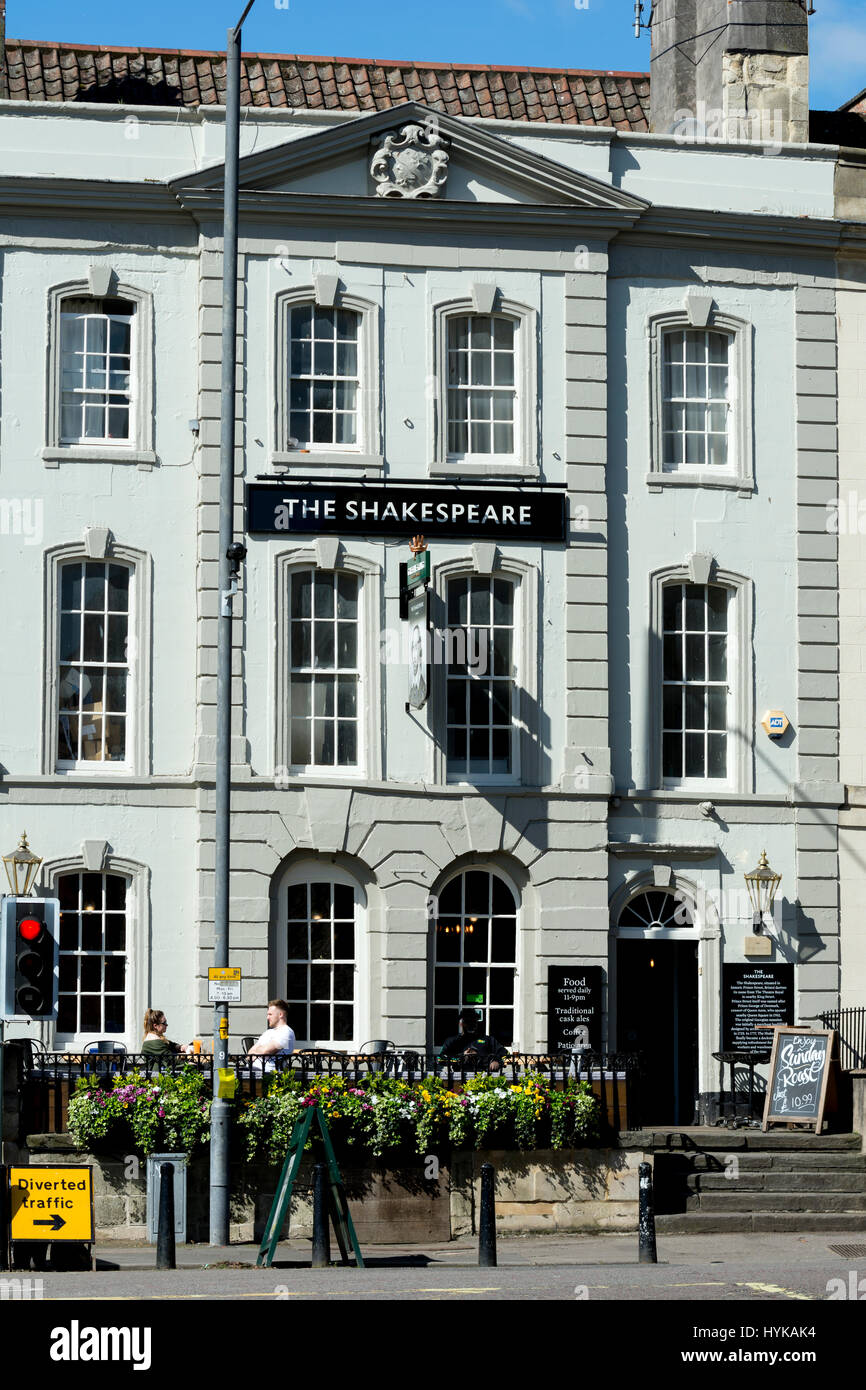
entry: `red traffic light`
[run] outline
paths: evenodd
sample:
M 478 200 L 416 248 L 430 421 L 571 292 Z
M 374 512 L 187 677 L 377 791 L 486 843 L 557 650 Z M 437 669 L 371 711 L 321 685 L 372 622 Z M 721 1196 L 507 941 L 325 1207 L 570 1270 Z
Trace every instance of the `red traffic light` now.
M 39 920 L 33 917 L 29 917 L 21 920 L 18 928 L 20 936 L 27 941 L 33 941 L 37 939 L 41 932 L 44 924 Z

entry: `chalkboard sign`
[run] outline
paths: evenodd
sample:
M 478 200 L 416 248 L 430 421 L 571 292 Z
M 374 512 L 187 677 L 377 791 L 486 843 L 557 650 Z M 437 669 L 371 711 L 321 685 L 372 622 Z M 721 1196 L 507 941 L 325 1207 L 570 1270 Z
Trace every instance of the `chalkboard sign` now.
M 769 1058 L 772 1039 L 767 1031 L 756 1031 L 756 1025 L 783 1026 L 794 1024 L 794 964 L 723 964 L 722 987 L 722 1052 L 740 1051 L 752 1054 L 756 1058 Z
M 602 966 L 550 965 L 548 969 L 548 1052 L 569 1052 L 586 1043 L 593 1050 L 601 1050 L 602 980 Z
M 811 1032 L 800 1027 L 774 1028 L 772 1054 L 763 1122 L 765 1132 L 771 1123 L 803 1123 L 814 1124 L 816 1135 L 821 1132 L 834 1035 L 832 1030 Z

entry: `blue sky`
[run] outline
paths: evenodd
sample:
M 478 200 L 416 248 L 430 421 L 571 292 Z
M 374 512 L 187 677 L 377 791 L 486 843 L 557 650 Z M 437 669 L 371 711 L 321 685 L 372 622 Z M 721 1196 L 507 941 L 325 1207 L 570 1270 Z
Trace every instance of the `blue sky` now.
M 646 71 L 649 63 L 649 39 L 633 37 L 633 0 L 517 0 L 437 0 L 433 6 L 394 2 L 364 4 L 351 0 L 258 0 L 244 27 L 244 49 L 252 51 L 463 62 Z M 223 49 L 226 29 L 238 19 L 246 0 L 152 0 L 145 6 L 108 0 L 7 0 L 7 33 L 9 37 L 150 47 Z M 810 21 L 812 58 L 811 105 L 817 108 L 834 108 L 866 86 L 866 7 L 863 0 L 815 0 L 817 11 Z

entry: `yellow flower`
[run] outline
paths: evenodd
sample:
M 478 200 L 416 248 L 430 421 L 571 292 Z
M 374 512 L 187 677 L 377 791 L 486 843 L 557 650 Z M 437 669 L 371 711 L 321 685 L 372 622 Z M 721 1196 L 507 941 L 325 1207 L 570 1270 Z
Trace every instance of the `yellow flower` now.
M 426 1089 L 422 1089 L 421 1093 L 422 1097 L 426 1102 L 430 1102 L 430 1093 Z
M 511 1085 L 510 1089 L 511 1091 L 519 1094 L 521 1091 L 521 1087 L 518 1085 Z

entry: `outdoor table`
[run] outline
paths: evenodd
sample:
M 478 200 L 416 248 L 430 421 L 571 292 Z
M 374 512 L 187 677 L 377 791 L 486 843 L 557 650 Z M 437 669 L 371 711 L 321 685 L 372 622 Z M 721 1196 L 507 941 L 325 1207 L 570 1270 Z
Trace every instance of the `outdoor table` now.
M 750 1051 L 739 1049 L 735 1050 L 714 1052 L 713 1056 L 720 1064 L 719 1115 L 718 1123 L 722 1123 L 729 1128 L 736 1128 L 742 1125 L 754 1125 L 758 1123 L 753 1114 L 755 1055 Z M 735 1067 L 739 1063 L 748 1065 L 749 1081 L 746 1114 L 737 1115 L 737 1100 L 735 1086 Z M 727 1063 L 730 1069 L 730 1112 L 725 1116 L 724 1067 Z

